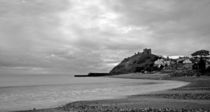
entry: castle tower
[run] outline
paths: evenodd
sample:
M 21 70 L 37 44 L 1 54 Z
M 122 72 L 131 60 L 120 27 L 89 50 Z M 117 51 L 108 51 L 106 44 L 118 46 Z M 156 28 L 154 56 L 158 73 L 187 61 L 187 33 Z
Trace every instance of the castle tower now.
M 152 53 L 151 49 L 144 48 L 146 49 L 143 50 L 143 54 L 149 55 L 153 54 Z

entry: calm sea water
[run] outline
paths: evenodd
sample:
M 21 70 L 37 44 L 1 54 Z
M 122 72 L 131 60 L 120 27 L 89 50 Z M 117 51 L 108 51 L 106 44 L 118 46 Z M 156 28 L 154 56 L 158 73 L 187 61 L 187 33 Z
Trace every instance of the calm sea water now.
M 148 80 L 121 79 L 115 78 L 75 78 L 69 75 L 25 75 L 9 76 L 5 75 L 0 77 L 0 111 L 22 110 L 36 108 L 44 108 L 60 106 L 70 102 L 82 100 L 87 100 L 106 99 L 113 98 L 124 97 L 128 95 L 142 94 L 159 90 L 166 89 L 183 85 L 181 82 L 180 85 L 176 85 L 174 81 L 163 81 L 163 82 Z

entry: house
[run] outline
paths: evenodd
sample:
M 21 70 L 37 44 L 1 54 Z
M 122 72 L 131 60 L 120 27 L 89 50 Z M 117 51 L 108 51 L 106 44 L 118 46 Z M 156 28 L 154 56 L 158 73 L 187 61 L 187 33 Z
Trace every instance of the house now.
M 206 69 L 209 68 L 210 68 L 210 59 L 207 59 L 206 62 Z
M 159 59 L 154 62 L 154 66 L 158 67 L 159 69 L 162 65 L 162 67 L 170 66 L 171 65 L 171 61 L 170 60 L 161 58 L 162 59 Z
M 159 59 L 154 62 L 154 66 L 158 67 L 159 69 L 161 66 L 165 66 L 165 64 L 164 59 Z
M 191 70 L 192 70 L 193 63 L 192 62 L 190 59 L 186 59 L 184 60 L 183 61 L 183 65 L 184 69 Z
M 184 61 L 183 59 L 183 64 L 192 64 L 192 61 L 189 59 L 185 59 Z

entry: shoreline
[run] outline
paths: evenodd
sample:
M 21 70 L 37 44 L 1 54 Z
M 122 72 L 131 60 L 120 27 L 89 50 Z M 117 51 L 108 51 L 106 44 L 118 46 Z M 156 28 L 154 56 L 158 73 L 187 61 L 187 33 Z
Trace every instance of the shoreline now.
M 198 78 L 190 77 L 192 78 L 181 77 L 168 79 L 167 75 L 165 74 L 160 76 L 163 78 L 157 77 L 155 77 L 160 75 L 156 74 L 152 74 L 152 77 L 148 78 L 149 77 L 145 78 L 145 76 L 141 76 L 137 74 L 123 74 L 125 75 L 111 76 L 111 78 L 142 79 L 146 79 L 159 80 L 166 79 L 169 81 L 184 81 L 189 83 L 180 87 L 176 88 L 167 89 L 163 91 L 158 91 L 150 93 L 144 94 L 139 94 L 127 96 L 124 98 L 99 100 L 83 101 L 78 101 L 69 103 L 59 107 L 53 108 L 32 110 L 20 111 L 14 111 L 17 112 L 50 112 L 48 111 L 57 112 L 64 112 L 68 111 L 73 112 L 77 111 L 84 112 L 82 111 L 93 112 L 91 111 L 100 112 L 111 111 L 115 112 L 122 111 L 134 112 L 141 111 L 145 110 L 146 112 L 152 110 L 150 109 L 157 110 L 161 110 L 159 109 L 165 110 L 167 109 L 173 112 L 174 111 L 172 110 L 177 111 L 181 109 L 186 109 L 187 111 L 194 110 L 200 110 L 204 111 L 205 110 L 210 111 L 210 107 L 207 106 L 210 105 L 210 98 L 209 94 L 210 94 L 209 90 L 210 78 L 201 78 L 203 77 Z M 207 84 L 203 84 L 207 87 L 199 87 L 199 84 L 196 85 L 195 81 L 199 81 L 198 82 L 201 81 L 205 80 L 209 83 Z M 200 89 L 204 89 L 205 90 L 200 90 L 194 87 L 198 86 Z M 206 98 L 202 97 L 206 95 Z

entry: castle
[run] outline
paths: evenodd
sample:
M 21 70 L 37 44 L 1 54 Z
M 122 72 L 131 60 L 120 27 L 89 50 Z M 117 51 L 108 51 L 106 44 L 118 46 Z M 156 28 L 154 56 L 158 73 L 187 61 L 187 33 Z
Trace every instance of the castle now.
M 151 49 L 144 48 L 146 49 L 143 50 L 143 54 L 147 55 L 151 55 L 152 53 Z

